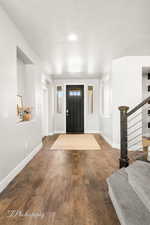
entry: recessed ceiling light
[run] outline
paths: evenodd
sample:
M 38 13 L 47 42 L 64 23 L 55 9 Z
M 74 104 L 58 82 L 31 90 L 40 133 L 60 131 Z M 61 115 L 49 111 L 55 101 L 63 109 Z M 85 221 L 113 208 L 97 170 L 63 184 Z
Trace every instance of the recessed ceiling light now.
M 74 42 L 78 40 L 78 36 L 76 34 L 72 33 L 68 35 L 68 40 L 72 42 Z

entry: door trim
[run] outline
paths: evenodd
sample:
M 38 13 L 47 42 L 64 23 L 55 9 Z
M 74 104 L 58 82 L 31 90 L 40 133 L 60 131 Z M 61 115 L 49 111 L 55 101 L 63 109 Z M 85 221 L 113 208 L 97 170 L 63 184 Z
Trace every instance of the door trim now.
M 85 127 L 86 129 L 86 107 L 85 109 L 87 99 L 86 98 L 86 90 L 87 92 L 86 88 L 86 84 L 81 82 L 82 83 L 78 82 L 80 83 L 76 83 L 72 82 L 74 83 L 68 82 L 70 83 L 65 83 L 64 86 L 64 129 L 65 127 L 64 133 L 66 133 L 66 86 L 69 85 L 83 85 L 84 87 L 84 134 L 86 132 Z
M 42 137 L 47 136 L 48 136 L 49 130 L 49 110 L 48 112 L 49 106 L 49 91 L 47 86 L 45 85 L 43 85 L 42 88 L 42 102 L 41 119 L 42 125 L 41 123 L 42 127 L 41 125 L 42 129 Z M 46 115 L 44 118 L 44 112 L 45 114 L 44 110 L 46 109 Z M 45 104 L 46 102 L 46 106 Z
M 67 89 L 67 86 L 73 86 L 71 87 L 76 86 L 74 87 L 80 86 L 81 88 L 81 85 L 83 89 L 82 90 L 83 96 L 82 100 L 83 106 L 83 112 L 82 114 L 83 118 L 82 116 L 83 122 L 83 132 L 81 132 L 82 134 L 86 133 L 85 132 L 85 123 L 84 125 L 85 121 L 85 117 L 84 119 L 85 115 L 85 97 L 84 99 L 85 95 L 85 91 L 84 88 L 85 90 L 85 85 L 81 84 L 70 84 L 72 85 L 68 84 L 70 85 L 67 84 L 65 87 L 65 92 L 66 96 L 65 94 L 65 100 L 67 100 L 67 91 L 66 93 Z M 66 130 L 66 134 L 68 133 L 77 134 L 75 133 L 80 133 L 80 132 L 71 132 L 67 132 L 67 121 L 66 110 L 67 106 L 66 108 L 67 104 L 67 101 L 65 107 L 65 115 L 66 121 L 66 125 L 65 130 L 66 128 L 65 132 Z
M 95 133 L 99 133 L 100 131 L 100 125 L 99 119 L 100 121 L 99 114 L 100 103 L 99 86 L 100 84 L 98 79 L 66 79 L 66 81 L 63 77 L 63 79 L 58 79 L 54 80 L 54 108 L 55 106 L 53 114 L 54 119 L 53 123 L 54 129 L 54 133 L 66 133 L 66 121 L 65 110 L 64 110 L 66 107 L 66 85 L 84 85 L 84 103 L 85 107 L 84 114 L 84 129 L 85 133 L 90 133 L 94 132 Z M 56 93 L 57 86 L 62 86 L 63 88 L 63 109 L 62 114 L 59 114 L 58 116 L 56 109 Z M 91 115 L 89 115 L 87 107 L 88 99 L 87 89 L 88 85 L 92 85 L 94 88 L 94 113 Z M 61 124 L 59 126 L 58 120 L 57 120 L 58 118 Z M 92 121 L 89 121 L 89 119 L 92 119 Z

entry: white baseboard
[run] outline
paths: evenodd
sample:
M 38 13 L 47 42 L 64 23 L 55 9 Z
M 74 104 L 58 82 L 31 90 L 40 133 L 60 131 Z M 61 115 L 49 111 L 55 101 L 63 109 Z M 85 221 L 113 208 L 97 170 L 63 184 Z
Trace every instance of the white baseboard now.
M 112 145 L 113 148 L 120 149 L 120 144 L 114 143 Z
M 51 136 L 55 134 L 52 132 L 47 134 L 49 135 L 47 136 Z
M 100 135 L 104 138 L 107 143 L 111 145 L 112 148 L 120 149 L 120 144 L 114 143 L 106 136 L 102 133 L 104 132 L 100 132 Z
M 0 194 L 8 185 L 21 171 L 32 159 L 39 151 L 42 147 L 42 143 L 39 144 L 39 145 L 35 147 L 31 153 L 23 160 L 7 175 L 0 183 Z
M 84 134 L 85 133 L 99 133 L 99 130 L 85 130 Z M 55 131 L 53 134 L 65 134 L 67 132 L 63 131 Z M 51 134 L 51 135 L 52 135 L 52 134 Z
M 100 135 L 104 138 L 107 143 L 113 147 L 112 141 L 106 136 L 101 132 L 100 131 Z
M 99 130 L 85 130 L 85 133 L 92 133 L 90 134 L 95 133 L 99 133 Z
M 54 134 L 63 134 L 67 132 L 64 131 L 54 131 Z

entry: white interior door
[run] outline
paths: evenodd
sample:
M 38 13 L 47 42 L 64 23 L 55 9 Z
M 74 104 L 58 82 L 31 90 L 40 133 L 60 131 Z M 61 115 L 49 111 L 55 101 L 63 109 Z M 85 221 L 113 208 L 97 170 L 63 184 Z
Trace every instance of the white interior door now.
M 42 134 L 43 138 L 44 136 L 48 136 L 48 90 L 47 88 L 43 88 L 42 99 Z

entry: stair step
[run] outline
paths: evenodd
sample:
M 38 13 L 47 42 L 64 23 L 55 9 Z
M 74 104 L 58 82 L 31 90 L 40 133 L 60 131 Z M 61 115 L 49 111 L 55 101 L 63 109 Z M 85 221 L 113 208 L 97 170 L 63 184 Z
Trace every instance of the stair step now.
M 127 168 L 126 167 L 126 171 L 128 175 L 128 180 L 130 184 L 141 200 L 146 206 L 150 212 L 150 164 L 142 161 L 137 161 L 131 165 Z
M 122 225 L 150 225 L 150 214 L 147 208 L 146 207 L 135 192 L 132 187 L 128 182 L 128 175 L 125 169 L 122 169 L 110 176 L 107 180 L 108 185 L 109 189 L 109 194 L 113 204 L 116 210 L 116 212 L 120 221 Z

